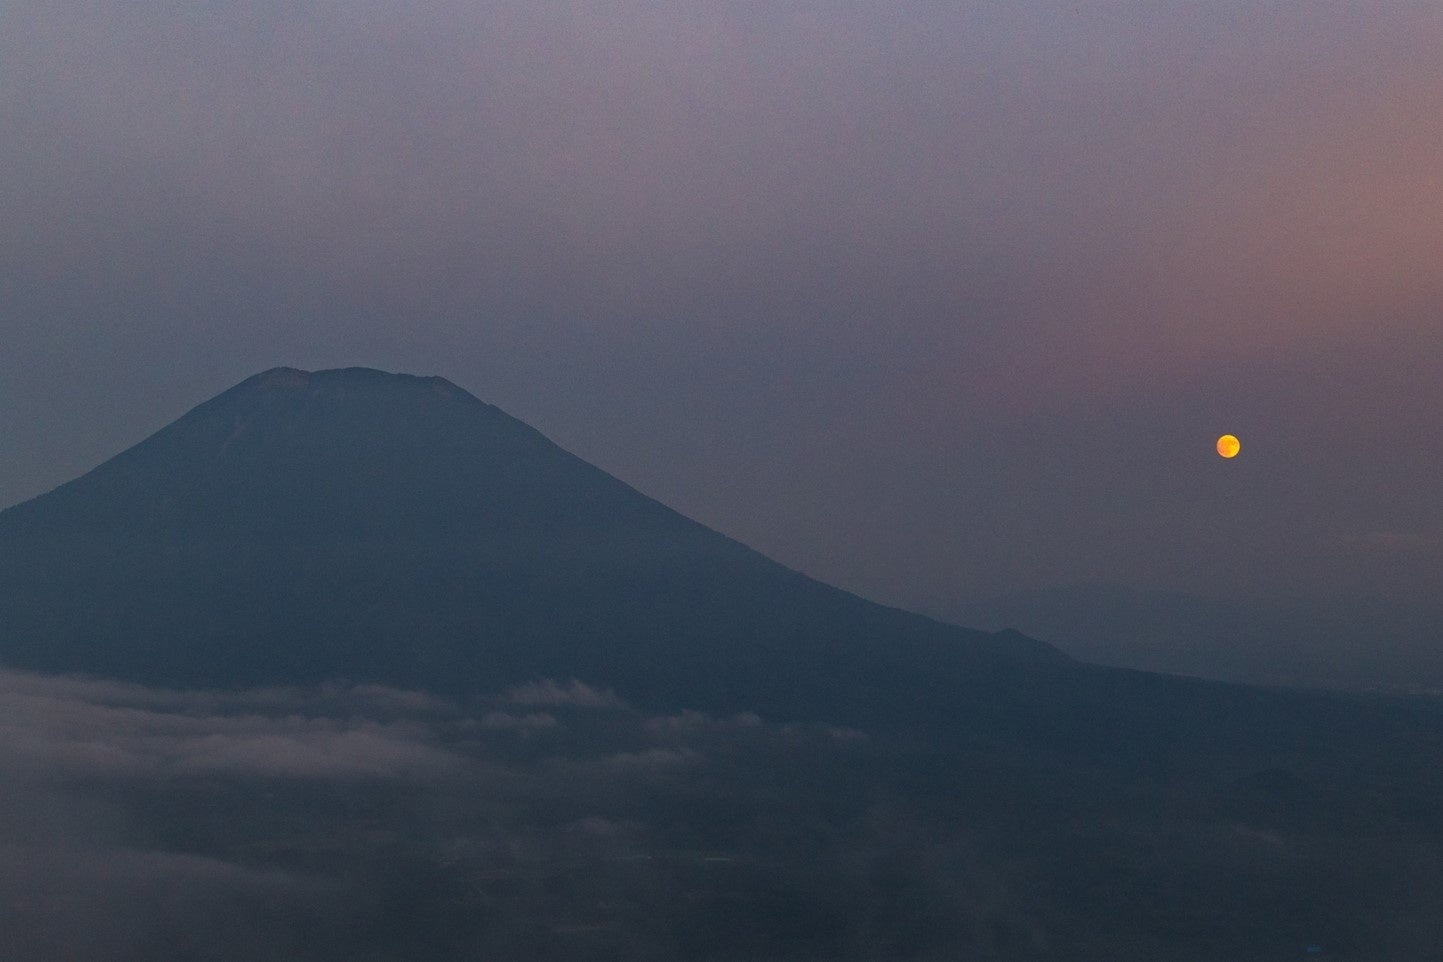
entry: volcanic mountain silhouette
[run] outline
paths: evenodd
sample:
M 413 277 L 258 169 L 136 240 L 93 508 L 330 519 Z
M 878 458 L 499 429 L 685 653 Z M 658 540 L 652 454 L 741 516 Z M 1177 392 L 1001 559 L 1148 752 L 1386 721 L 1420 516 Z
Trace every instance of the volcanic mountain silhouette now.
M 923 708 L 981 674 L 1068 665 L 1065 655 L 1017 634 L 970 631 L 873 603 L 805 577 L 661 505 L 556 446 L 531 428 L 446 381 L 355 368 L 311 373 L 281 367 L 252 377 L 82 477 L 0 514 L 0 662 L 28 669 L 84 672 L 151 684 L 224 687 L 313 683 L 336 678 L 414 687 L 462 696 L 546 677 L 575 677 L 646 705 L 858 717 Z

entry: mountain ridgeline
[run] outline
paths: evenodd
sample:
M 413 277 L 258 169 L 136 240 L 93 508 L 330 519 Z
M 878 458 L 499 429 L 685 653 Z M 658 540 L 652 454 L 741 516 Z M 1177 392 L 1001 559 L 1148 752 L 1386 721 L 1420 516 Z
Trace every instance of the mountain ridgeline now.
M 251 377 L 86 475 L 0 514 L 0 662 L 21 668 L 89 673 L 146 683 L 191 687 L 309 684 L 337 678 L 415 687 L 462 697 L 544 677 L 578 677 L 650 706 L 817 714 L 845 719 L 929 710 L 971 678 L 1068 664 L 1061 653 L 1017 634 L 974 632 L 873 603 L 807 578 L 661 505 L 556 446 L 531 428 L 446 381 L 359 369 L 316 372 L 276 369 Z

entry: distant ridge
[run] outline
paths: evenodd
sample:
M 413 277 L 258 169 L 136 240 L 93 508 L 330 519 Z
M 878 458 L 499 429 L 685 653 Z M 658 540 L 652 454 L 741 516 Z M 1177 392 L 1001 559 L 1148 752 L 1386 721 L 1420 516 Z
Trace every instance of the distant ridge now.
M 869 602 L 808 578 L 676 513 L 558 447 L 532 428 L 443 379 L 356 368 L 313 372 L 277 367 L 249 378 L 82 477 L 0 514 L 0 663 L 32 669 L 85 672 L 155 684 L 226 687 L 348 679 L 412 686 L 461 696 L 545 677 L 577 677 L 657 707 L 763 708 L 777 714 L 848 717 L 930 711 L 980 674 L 1067 666 L 1065 655 L 1019 634 L 970 631 Z

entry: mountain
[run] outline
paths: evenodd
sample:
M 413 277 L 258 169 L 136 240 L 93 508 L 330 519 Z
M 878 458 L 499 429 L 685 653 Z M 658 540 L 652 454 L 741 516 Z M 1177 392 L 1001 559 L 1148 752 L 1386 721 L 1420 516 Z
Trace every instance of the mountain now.
M 1012 626 L 1054 644 L 1074 657 L 1093 663 L 1243 682 L 1296 686 L 1407 691 L 1443 691 L 1443 652 L 1436 643 L 1443 634 L 1443 600 L 1390 599 L 1340 593 L 1311 597 L 1219 597 L 1100 584 L 1077 584 L 1035 589 L 969 600 L 938 611 L 940 617 L 979 627 Z
M 1413 959 L 1435 957 L 1443 914 L 1443 699 L 1257 688 L 1084 664 L 1013 631 L 975 632 L 865 601 L 781 566 L 647 498 L 446 381 L 354 369 L 309 373 L 281 368 L 251 378 L 81 478 L 0 515 L 0 768 L 6 776 L 0 839 L 0 927 L 16 958 L 372 959 L 964 959 L 1021 960 Z M 616 690 L 626 704 L 567 681 Z
M 0 661 L 13 667 L 90 673 L 152 684 L 217 687 L 313 683 L 339 677 L 465 695 L 545 677 L 579 677 L 647 705 L 727 710 L 758 707 L 785 716 L 806 706 L 845 718 L 920 709 L 979 673 L 1068 662 L 1056 650 L 1013 633 L 974 632 L 873 603 L 807 578 L 661 505 L 556 446 L 530 427 L 446 381 L 355 368 L 311 373 L 282 367 L 253 376 L 86 475 L 0 514 Z

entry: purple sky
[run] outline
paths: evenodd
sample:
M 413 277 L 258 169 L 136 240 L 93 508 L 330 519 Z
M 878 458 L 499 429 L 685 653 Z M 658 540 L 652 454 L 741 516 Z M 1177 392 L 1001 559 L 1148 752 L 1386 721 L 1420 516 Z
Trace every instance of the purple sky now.
M 1443 560 L 1443 104 L 1443 8 L 1435 0 L 1350 2 L 828 3 L 126 2 L 4 0 L 0 23 L 0 505 L 64 482 L 260 368 L 359 365 L 444 375 L 657 498 L 806 572 L 882 600 L 939 611 L 996 592 L 1094 581 L 1233 597 L 1375 594 L 1402 604 L 1435 591 Z M 1225 464 L 1211 450 L 1224 430 L 1242 437 L 1243 455 Z

